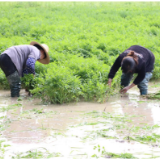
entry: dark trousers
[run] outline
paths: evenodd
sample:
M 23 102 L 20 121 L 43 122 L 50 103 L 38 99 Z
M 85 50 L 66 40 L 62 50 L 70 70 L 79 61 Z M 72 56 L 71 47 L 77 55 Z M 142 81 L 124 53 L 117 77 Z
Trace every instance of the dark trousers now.
M 0 66 L 3 71 L 5 74 L 8 81 L 10 85 L 11 93 L 11 97 L 19 97 L 19 94 L 21 86 L 20 77 L 16 68 L 14 64 L 11 60 L 9 56 L 7 54 L 4 54 L 0 55 Z
M 152 72 L 146 72 L 145 74 L 145 78 L 136 86 L 139 88 L 141 96 L 142 95 L 147 95 L 148 93 L 148 83 L 152 76 Z M 128 86 L 133 76 L 133 74 L 125 74 L 123 73 L 121 77 L 121 86 L 125 87 Z
M 16 67 L 15 66 L 8 55 L 7 54 L 3 54 L 1 55 L 0 56 L 0 66 L 4 73 L 5 73 L 6 77 L 10 75 L 16 71 L 17 71 Z

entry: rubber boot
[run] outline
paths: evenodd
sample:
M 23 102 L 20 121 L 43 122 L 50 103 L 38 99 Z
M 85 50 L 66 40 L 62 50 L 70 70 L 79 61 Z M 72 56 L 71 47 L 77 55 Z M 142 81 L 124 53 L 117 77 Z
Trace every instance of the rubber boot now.
M 146 90 L 144 89 L 142 90 L 140 90 L 140 94 L 143 95 L 147 95 L 147 88 Z
M 15 72 L 8 76 L 7 75 L 7 79 L 9 83 L 11 91 L 11 97 L 19 97 L 19 95 L 21 87 L 21 83 L 19 75 L 17 71 L 15 71 Z

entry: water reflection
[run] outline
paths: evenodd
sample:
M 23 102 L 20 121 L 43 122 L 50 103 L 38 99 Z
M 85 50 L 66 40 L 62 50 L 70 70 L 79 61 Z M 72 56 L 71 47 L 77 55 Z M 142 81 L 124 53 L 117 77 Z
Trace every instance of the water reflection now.
M 150 110 L 151 108 L 151 115 L 153 119 L 155 125 L 156 124 L 160 124 L 160 114 L 159 116 L 160 112 L 160 104 L 158 103 L 152 103 L 154 102 L 147 104 L 147 106 Z

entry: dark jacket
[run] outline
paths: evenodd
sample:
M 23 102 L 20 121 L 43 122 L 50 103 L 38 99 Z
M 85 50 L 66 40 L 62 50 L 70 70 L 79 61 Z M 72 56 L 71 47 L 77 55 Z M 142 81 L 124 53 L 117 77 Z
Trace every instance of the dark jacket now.
M 110 72 L 108 76 L 108 78 L 109 78 L 113 79 L 116 73 L 121 66 L 122 59 L 128 54 L 130 50 L 135 51 L 135 52 L 140 54 L 141 56 L 138 57 L 138 65 L 136 66 L 135 73 L 138 73 L 138 75 L 134 81 L 133 83 L 137 85 L 138 84 L 145 78 L 145 74 L 146 72 L 150 72 L 153 71 L 154 66 L 155 58 L 152 52 L 149 50 L 141 46 L 137 45 L 134 45 L 132 46 L 119 55 L 117 59 L 115 61 L 112 67 L 111 68 Z

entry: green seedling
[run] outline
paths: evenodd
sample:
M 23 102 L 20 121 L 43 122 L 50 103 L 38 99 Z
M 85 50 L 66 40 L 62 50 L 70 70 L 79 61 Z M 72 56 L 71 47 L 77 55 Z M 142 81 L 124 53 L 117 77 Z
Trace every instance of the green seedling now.
M 9 105 L 6 107 L 2 107 L 0 108 L 0 112 L 3 112 L 15 109 L 18 109 L 19 107 L 23 107 L 21 103 L 15 103 L 17 104 Z
M 117 159 L 115 158 L 128 159 L 138 159 L 138 158 L 129 153 L 123 153 L 119 154 L 108 152 L 106 152 L 105 154 L 104 152 L 105 158 L 110 158 Z
M 14 159 L 42 159 L 46 158 L 44 159 L 48 158 L 46 159 L 50 158 L 63 156 L 59 153 L 54 152 L 52 153 L 47 150 L 48 149 L 43 148 L 39 148 L 37 149 L 32 150 L 22 153 L 18 153 L 14 156 L 11 157 Z

